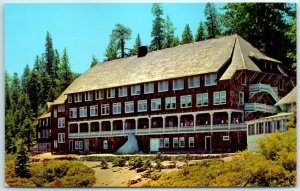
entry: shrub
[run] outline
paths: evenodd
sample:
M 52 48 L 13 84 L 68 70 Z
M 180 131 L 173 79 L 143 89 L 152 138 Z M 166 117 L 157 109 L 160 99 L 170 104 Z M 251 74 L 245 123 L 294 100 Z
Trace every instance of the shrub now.
M 125 159 L 122 157 L 116 157 L 114 158 L 112 164 L 113 162 L 113 166 L 117 166 L 122 167 L 125 165 Z
M 108 168 L 108 164 L 105 158 L 101 158 L 100 163 L 101 170 L 102 169 L 107 169 Z
M 129 166 L 134 169 L 137 168 L 139 168 L 143 166 L 143 162 L 141 157 L 140 156 L 136 156 L 136 157 L 129 158 L 131 159 L 128 161 Z

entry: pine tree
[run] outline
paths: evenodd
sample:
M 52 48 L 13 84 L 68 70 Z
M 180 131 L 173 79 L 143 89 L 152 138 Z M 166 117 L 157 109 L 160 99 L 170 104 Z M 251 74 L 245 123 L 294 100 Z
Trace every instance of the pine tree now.
M 152 7 L 152 13 L 154 17 L 155 17 L 153 21 L 152 28 L 151 37 L 153 38 L 151 42 L 150 49 L 151 50 L 158 50 L 162 49 L 164 39 L 164 19 L 162 18 L 163 12 L 163 10 L 160 4 L 154 3 Z
M 206 39 L 205 29 L 202 22 L 200 22 L 198 27 L 197 32 L 195 36 L 195 41 L 198 42 L 196 41 L 201 41 Z
M 214 38 L 221 34 L 220 30 L 220 26 L 219 21 L 218 14 L 215 7 L 214 3 L 207 3 L 205 9 L 206 22 L 205 23 L 207 30 L 208 34 L 208 38 Z
M 92 58 L 92 60 L 90 68 L 91 68 L 99 63 L 98 59 L 93 55 Z
M 52 42 L 52 38 L 49 32 L 48 31 L 46 36 L 45 51 L 45 58 L 46 70 L 49 76 L 50 74 L 51 78 L 51 79 L 55 79 L 55 73 L 54 68 L 55 62 L 54 64 L 55 58 L 55 53 Z
M 174 34 L 176 29 L 170 19 L 168 15 L 166 18 L 166 20 L 164 24 L 164 29 L 165 35 L 164 33 L 165 38 L 164 47 L 168 48 L 172 46 L 171 45 L 174 39 Z
M 188 24 L 186 24 L 186 25 L 183 32 L 182 36 L 182 40 L 181 44 L 185 44 L 193 42 L 193 36 L 190 28 Z
M 122 51 L 121 52 L 121 58 L 124 58 L 125 56 L 125 46 L 126 40 L 130 40 L 131 38 L 131 29 L 121 24 L 116 24 L 115 27 L 112 32 L 111 37 L 112 41 L 116 43 L 117 43 L 118 50 Z
M 23 178 L 28 178 L 30 176 L 28 167 L 27 163 L 29 159 L 27 151 L 23 143 L 22 142 L 19 149 L 18 149 L 16 161 L 15 170 L 15 176 Z
M 60 82 L 62 86 L 60 91 L 59 94 L 64 90 L 72 83 L 73 79 L 71 70 L 69 62 L 69 58 L 67 53 L 67 49 L 65 48 L 64 47 L 63 55 L 61 59 L 61 64 L 60 73 L 61 77 L 60 78 Z
M 17 102 L 17 101 L 19 97 L 19 95 L 21 91 L 21 84 L 17 73 L 14 73 L 12 80 L 11 89 L 11 99 L 13 102 Z
M 105 61 L 108 61 L 113 60 L 117 58 L 117 50 L 118 48 L 115 42 L 111 39 L 110 40 L 108 46 L 105 53 L 105 57 L 106 57 Z
M 138 51 L 138 47 L 140 47 L 142 43 L 141 42 L 140 35 L 138 34 L 136 38 L 134 46 L 132 50 L 131 51 L 130 55 L 136 55 Z
M 174 47 L 179 45 L 180 43 L 179 37 L 178 36 L 174 38 L 172 42 L 170 47 Z
M 25 67 L 23 74 L 21 78 L 22 88 L 23 92 L 28 93 L 28 87 L 31 73 L 30 70 L 28 63 Z
M 31 78 L 30 78 L 28 87 L 29 91 L 28 95 L 31 101 L 31 107 L 33 111 L 33 115 L 36 117 L 37 117 L 39 108 L 41 103 L 43 102 L 41 97 L 42 93 L 42 87 L 41 76 L 39 72 L 35 69 L 34 68 L 31 74 Z
M 10 93 L 11 88 L 10 84 L 11 82 L 11 78 L 8 72 L 6 70 L 5 72 L 5 111 L 9 110 L 11 105 L 11 99 L 10 101 L 11 91 Z

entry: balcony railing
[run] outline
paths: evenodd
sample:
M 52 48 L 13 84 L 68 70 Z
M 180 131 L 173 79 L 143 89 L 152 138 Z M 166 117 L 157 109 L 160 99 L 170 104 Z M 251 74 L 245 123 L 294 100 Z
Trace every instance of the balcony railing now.
M 278 89 L 277 87 L 273 87 L 268 84 L 264 84 L 258 83 L 260 84 L 251 84 L 249 88 L 250 92 L 250 93 L 259 92 L 261 91 L 269 93 L 276 101 L 279 101 L 278 93 Z
M 269 113 L 274 113 L 276 112 L 276 108 L 273 106 L 260 103 L 256 103 L 256 102 L 254 103 L 245 103 L 245 111 L 254 111 L 252 112 L 259 111 Z

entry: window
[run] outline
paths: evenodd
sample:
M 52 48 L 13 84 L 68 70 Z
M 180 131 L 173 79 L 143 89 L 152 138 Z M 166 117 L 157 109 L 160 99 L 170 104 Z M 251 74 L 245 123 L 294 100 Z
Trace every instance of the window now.
M 79 149 L 78 141 L 75 141 L 75 149 Z
M 132 85 L 131 88 L 131 95 L 140 95 L 140 85 Z
M 194 147 L 194 137 L 189 137 L 189 147 Z
M 113 88 L 109 89 L 107 89 L 107 98 L 115 98 L 115 89 Z
M 207 106 L 208 104 L 208 93 L 204 93 L 202 94 L 197 94 L 196 97 L 196 104 L 198 107 L 201 106 Z
M 93 96 L 92 92 L 85 92 L 85 101 L 92 101 L 93 97 Z
M 57 110 L 55 108 L 54 113 L 54 118 L 57 118 Z
M 175 109 L 176 107 L 176 97 L 166 97 L 165 106 L 166 109 Z
M 184 89 L 184 80 L 182 79 L 176 79 L 174 80 L 173 81 L 173 90 L 179 90 Z
M 38 125 L 39 123 L 39 127 L 41 127 L 41 120 L 39 120 Z
M 154 83 L 145 83 L 144 86 L 144 94 L 149 94 L 154 92 Z
M 220 104 L 226 104 L 226 91 L 221 91 L 220 94 Z
M 47 130 L 46 128 L 45 134 L 45 138 L 49 138 L 48 128 Z
M 147 100 L 139 100 L 138 103 L 138 112 L 148 111 L 147 110 Z
M 65 112 L 65 106 L 63 105 L 59 105 L 58 108 L 58 112 Z
M 228 136 L 223 136 L 223 141 L 229 141 L 230 139 L 230 137 Z
M 184 137 L 180 137 L 179 140 L 179 147 L 183 148 L 184 146 L 185 148 L 185 141 Z
M 57 147 L 57 140 L 54 140 L 54 149 L 58 148 Z
M 58 128 L 64 128 L 65 126 L 65 119 L 63 116 L 62 118 L 58 118 Z
M 68 95 L 68 103 L 72 103 L 72 95 Z
M 284 80 L 282 78 L 279 82 L 279 88 L 280 90 L 284 90 Z
M 95 100 L 99 100 L 104 99 L 104 90 L 97 90 L 99 91 L 95 91 Z
M 195 76 L 193 77 L 189 77 L 188 80 L 188 88 L 195 88 L 200 87 L 200 76 Z
M 48 117 L 46 120 L 46 126 L 48 126 Z
M 108 141 L 107 140 L 103 140 L 103 149 L 106 149 L 104 150 L 108 149 Z
M 246 85 L 246 78 L 245 74 L 242 74 L 241 77 L 241 83 L 242 85 Z
M 86 106 L 84 107 L 80 107 L 80 117 L 87 117 L 87 107 Z
M 41 137 L 41 132 L 38 132 L 38 139 L 42 138 Z
M 121 102 L 117 103 L 113 103 L 113 114 L 121 114 Z
M 75 103 L 81 102 L 82 100 L 82 94 L 80 93 L 76 94 L 75 95 Z
M 239 103 L 240 105 L 244 105 L 244 92 L 239 92 Z
M 158 82 L 158 92 L 163 92 L 168 91 L 168 81 L 160 81 L 162 82 Z
M 192 104 L 191 95 L 187 95 L 189 96 L 181 96 L 181 108 L 188 108 L 192 106 Z
M 125 113 L 133 113 L 134 111 L 134 102 L 132 101 L 130 102 L 125 102 Z
M 161 110 L 161 98 L 157 98 L 159 99 L 152 99 L 151 102 L 151 111 L 160 110 Z
M 159 138 L 159 148 L 163 148 L 164 146 L 164 139 L 163 138 Z
M 214 104 L 219 104 L 220 102 L 220 92 L 214 92 Z
M 109 115 L 109 104 L 102 104 L 101 107 L 101 115 Z
M 65 143 L 65 133 L 58 133 L 58 143 Z
M 79 147 L 77 148 L 82 149 L 83 149 L 83 141 L 78 141 Z
M 45 138 L 45 130 L 42 130 L 42 138 Z
M 118 91 L 119 89 L 119 97 L 123 97 L 127 96 L 127 87 L 119 87 Z
M 217 81 L 217 74 L 215 73 L 211 73 L 213 74 L 209 74 L 205 75 L 205 86 L 212 86 L 217 84 L 216 79 Z
M 173 140 L 173 148 L 178 148 L 178 137 L 174 137 Z
M 42 126 L 45 126 L 45 120 L 42 120 Z
M 164 148 L 169 148 L 169 138 L 164 138 Z
M 90 116 L 98 116 L 98 105 L 93 105 L 95 106 L 90 106 Z
M 77 108 L 70 108 L 69 114 L 70 118 L 77 118 Z

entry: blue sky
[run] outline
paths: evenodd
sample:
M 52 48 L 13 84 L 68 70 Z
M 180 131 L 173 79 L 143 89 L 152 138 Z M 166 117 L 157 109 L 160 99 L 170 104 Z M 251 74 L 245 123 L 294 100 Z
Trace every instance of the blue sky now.
M 143 45 L 149 45 L 151 41 L 151 33 L 153 16 L 151 12 L 152 4 L 147 3 L 141 4 L 102 4 L 27 4 L 17 4 L 6 4 L 4 8 L 4 57 L 5 69 L 11 74 L 16 72 L 21 76 L 27 63 L 32 69 L 36 55 L 39 55 L 44 52 L 46 32 L 49 31 L 52 36 L 54 46 L 61 55 L 65 46 L 68 52 L 72 71 L 82 73 L 89 69 L 93 54 L 101 61 L 103 60 L 106 47 L 112 30 L 117 23 L 121 23 L 132 30 L 132 39 L 127 42 L 127 47 L 131 48 L 139 32 Z M 200 21 L 205 21 L 204 11 L 205 7 L 205 3 L 175 4 L 166 4 L 162 4 L 164 12 L 164 17 L 168 15 L 176 28 L 175 35 L 181 37 L 183 29 L 186 24 L 190 25 L 193 35 L 195 34 Z M 215 4 L 218 9 L 224 6 L 224 4 Z

